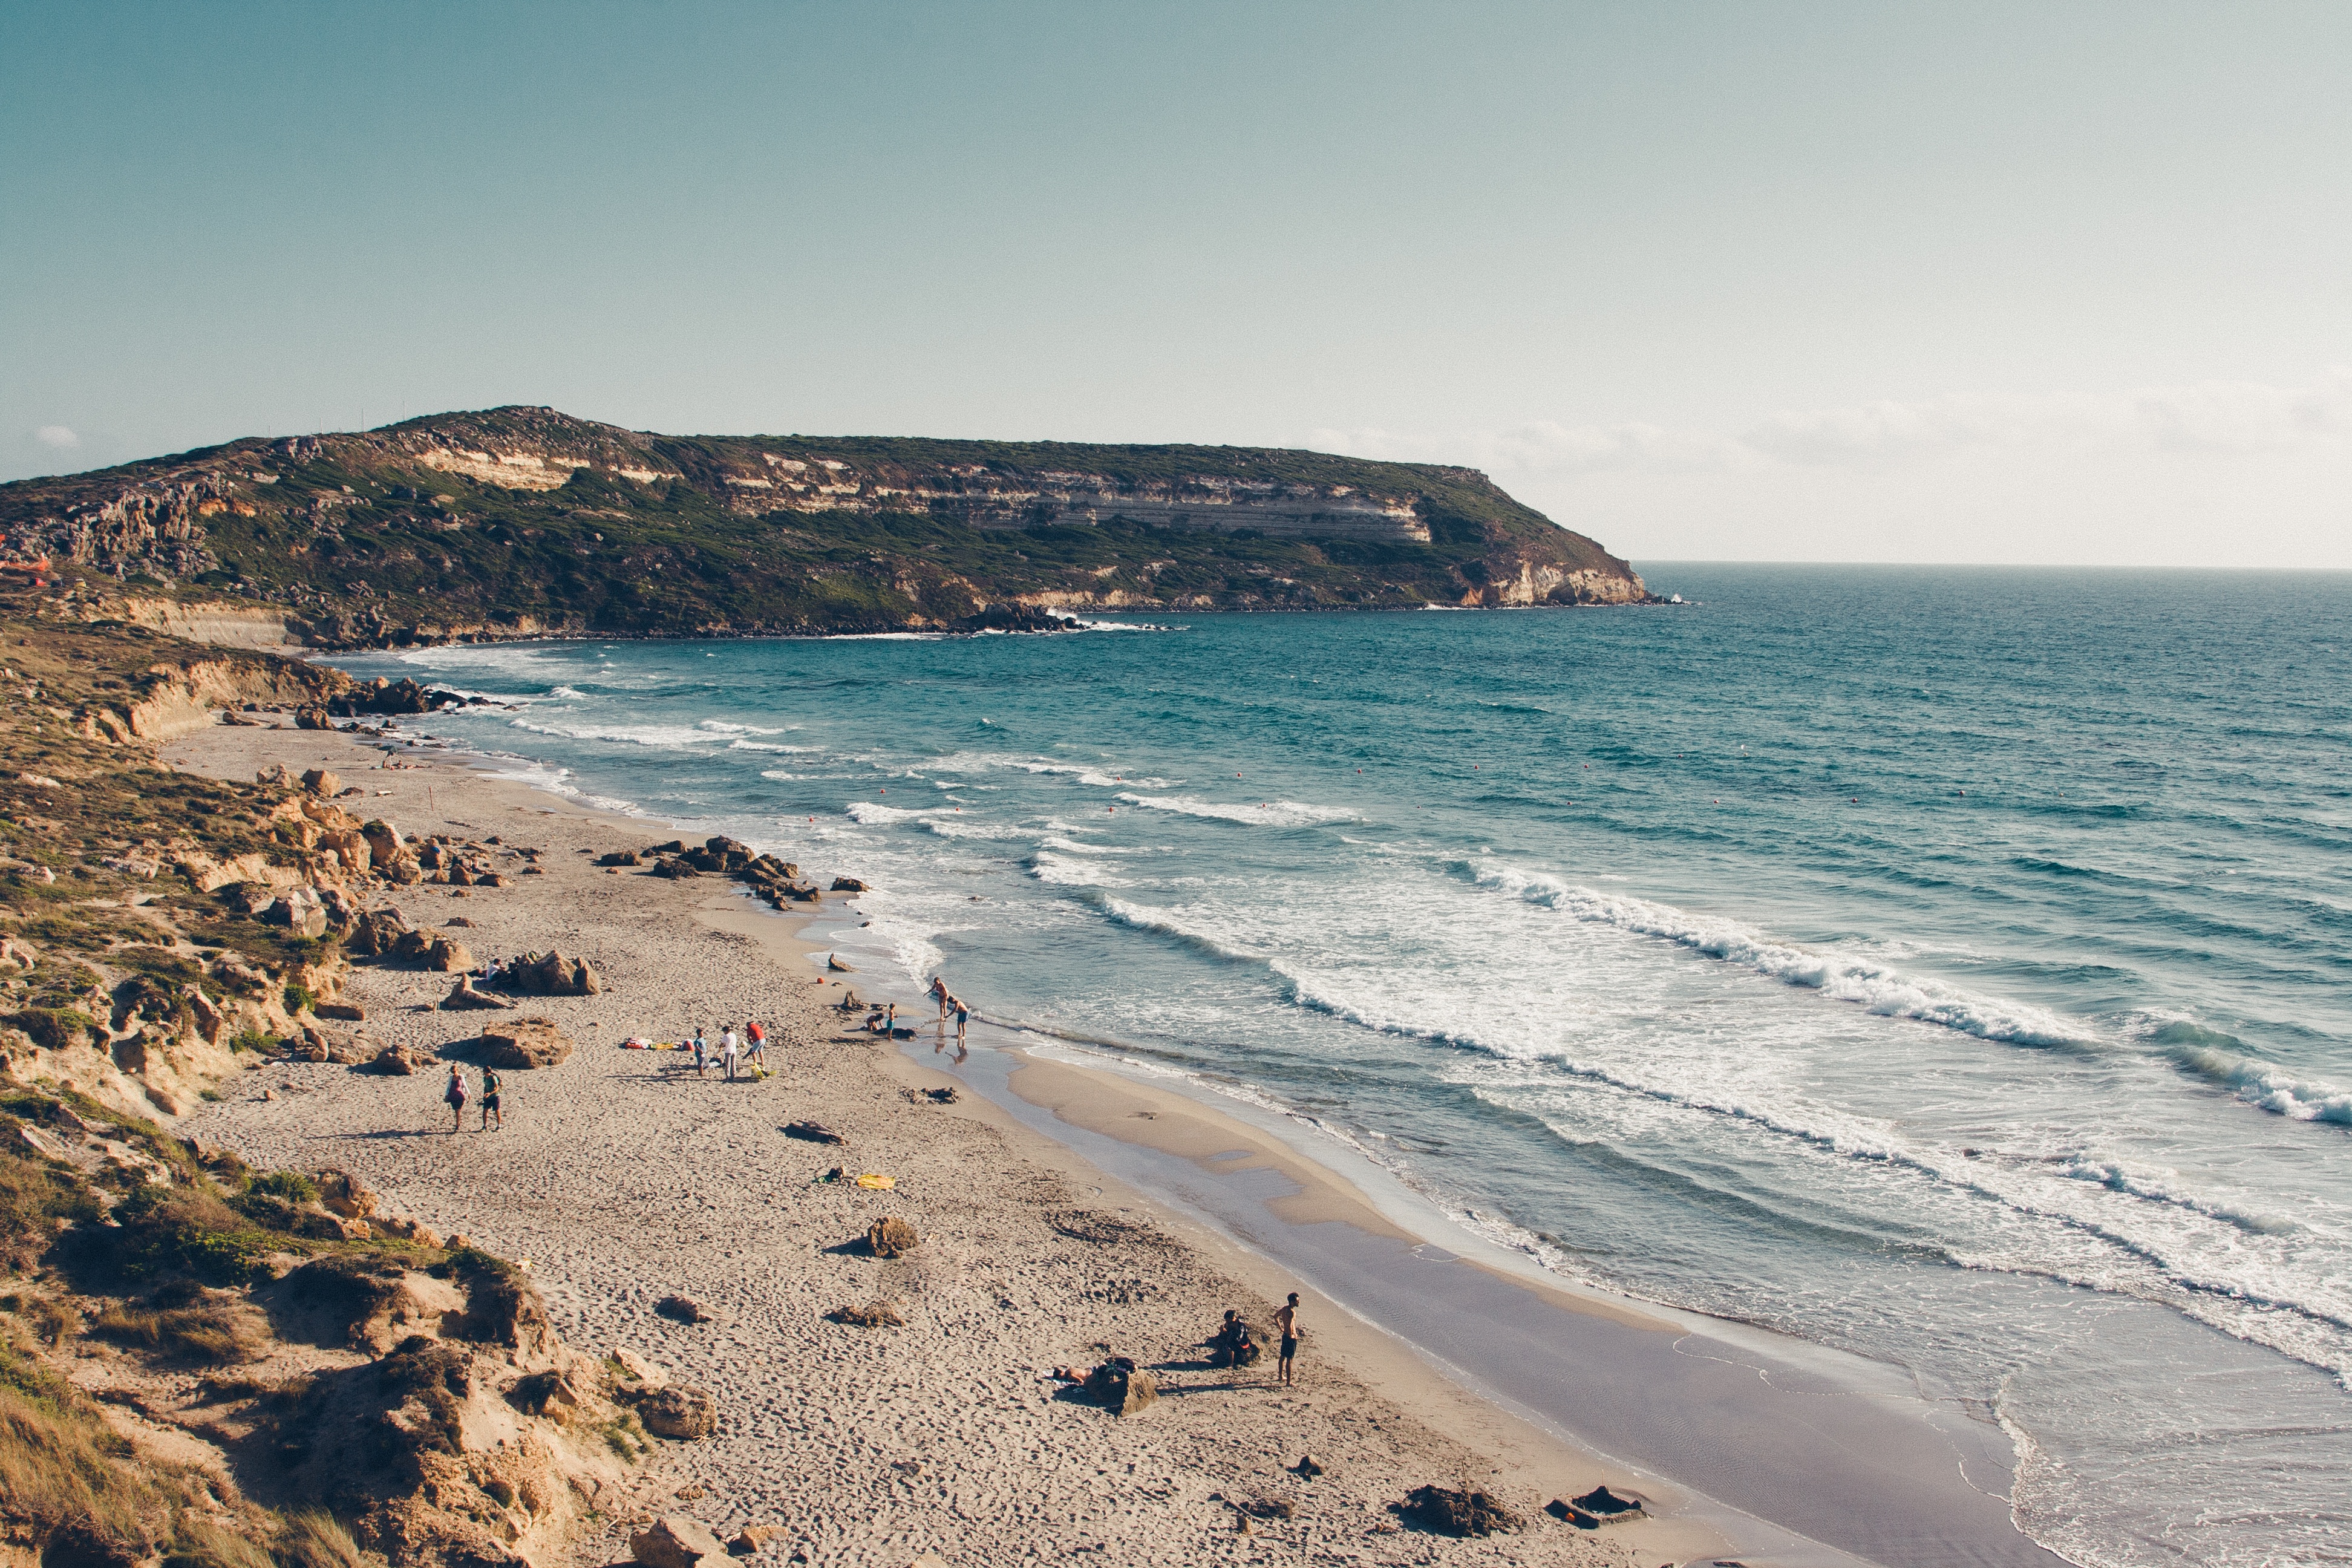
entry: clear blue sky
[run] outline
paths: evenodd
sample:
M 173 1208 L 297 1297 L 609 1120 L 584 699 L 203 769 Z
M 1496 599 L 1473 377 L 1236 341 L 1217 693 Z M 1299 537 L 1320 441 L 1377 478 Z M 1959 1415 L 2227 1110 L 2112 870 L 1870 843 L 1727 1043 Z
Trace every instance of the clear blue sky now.
M 2042 4 L 1608 5 L 10 5 L 0 23 L 0 478 L 79 468 L 218 440 L 521 401 L 663 431 L 853 433 L 1301 445 L 1476 464 L 1551 514 L 1633 556 L 2352 565 L 2352 6 L 2324 5 Z

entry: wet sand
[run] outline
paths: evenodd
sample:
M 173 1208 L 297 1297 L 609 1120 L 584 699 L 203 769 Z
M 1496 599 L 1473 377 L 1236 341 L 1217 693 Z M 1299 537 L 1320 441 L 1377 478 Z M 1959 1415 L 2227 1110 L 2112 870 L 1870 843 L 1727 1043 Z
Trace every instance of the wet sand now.
M 582 809 L 447 758 L 390 773 L 347 738 L 313 732 L 219 728 L 166 747 L 173 763 L 223 776 L 325 763 L 370 794 L 345 803 L 412 832 L 446 832 L 539 848 L 542 872 L 498 889 L 403 889 L 385 896 L 417 924 L 455 928 L 478 959 L 553 947 L 592 958 L 610 982 L 599 996 L 526 999 L 520 1012 L 553 1018 L 578 1044 L 559 1068 L 508 1074 L 506 1130 L 451 1132 L 434 1075 L 384 1079 L 327 1064 L 272 1063 L 183 1119 L 183 1130 L 266 1166 L 343 1167 L 435 1226 L 528 1263 L 561 1330 L 582 1349 L 625 1347 L 718 1397 L 719 1432 L 695 1445 L 667 1445 L 625 1495 L 598 1498 L 604 1531 L 575 1543 L 579 1563 L 621 1560 L 628 1529 L 657 1510 L 690 1511 L 724 1531 L 750 1521 L 782 1526 L 772 1561 L 900 1565 L 929 1551 L 948 1563 L 1506 1563 L 1644 1564 L 1729 1557 L 1751 1542 L 1701 1518 L 1670 1518 L 1585 1532 L 1541 1515 L 1544 1502 L 1635 1476 L 1466 1390 L 1412 1349 L 1184 1209 L 1144 1194 L 975 1088 L 999 1053 L 978 1050 L 959 1072 L 845 1027 L 800 928 L 715 879 L 677 882 L 593 868 L 591 853 L 671 837 L 661 825 Z M 457 1051 L 487 1016 L 437 1011 L 450 976 L 366 964 L 347 984 L 373 1040 Z M 1237 1373 L 1207 1367 L 1198 1345 L 1231 1305 L 1265 1331 L 1282 1291 L 1301 1288 L 1307 1334 L 1296 1388 L 1276 1387 L 1270 1362 Z M 1416 1484 L 1485 1486 L 1530 1520 L 1526 1531 L 1461 1542 L 1400 1528 L 1388 1507 Z M 629 1035 L 671 1037 L 751 1016 L 769 1024 L 775 1077 L 756 1084 L 697 1077 L 679 1054 L 619 1050 Z M 1107 1346 L 1160 1372 L 1159 1404 L 1125 1420 L 1075 1399 L 1047 1373 L 1100 1359 Z M 926 1240 L 901 1260 L 866 1257 L 856 1242 L 884 1214 L 908 1219 Z M 832 1165 L 893 1174 L 894 1193 L 814 1182 Z M 891 1302 L 903 1327 L 853 1328 L 828 1312 Z M 786 1138 L 784 1123 L 819 1120 L 849 1138 L 846 1151 Z M 1291 1212 L 1354 1215 L 1343 1183 L 1331 1182 Z M 672 1292 L 701 1301 L 713 1321 L 679 1324 L 652 1310 Z M 911 1103 L 908 1089 L 954 1086 L 957 1104 Z M 1239 1531 L 1237 1503 L 1289 1506 Z M 814 925 L 856 923 L 831 900 Z M 1310 1479 L 1293 1468 L 1307 1453 L 1325 1468 Z

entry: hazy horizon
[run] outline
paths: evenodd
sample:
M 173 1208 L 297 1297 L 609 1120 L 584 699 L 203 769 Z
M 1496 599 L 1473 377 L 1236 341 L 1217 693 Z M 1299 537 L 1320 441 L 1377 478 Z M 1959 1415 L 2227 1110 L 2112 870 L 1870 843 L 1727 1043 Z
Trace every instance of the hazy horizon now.
M 19 15 L 0 59 L 5 161 L 0 479 L 75 471 L 218 443 L 523 402 L 673 435 L 849 430 L 905 436 L 1294 447 L 1480 468 L 1517 497 L 1630 560 L 2352 568 L 2352 293 L 2344 285 L 2352 106 L 2338 88 L 2352 14 L 2319 5 L 1868 7 L 1201 5 L 1175 7 L 512 6 L 327 12 L 291 5 L 114 5 Z

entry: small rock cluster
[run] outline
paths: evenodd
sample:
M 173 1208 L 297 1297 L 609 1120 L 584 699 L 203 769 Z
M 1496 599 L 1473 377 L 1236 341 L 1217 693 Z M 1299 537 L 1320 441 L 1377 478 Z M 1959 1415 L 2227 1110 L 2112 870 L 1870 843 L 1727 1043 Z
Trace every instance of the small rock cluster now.
M 650 864 L 651 874 L 667 879 L 685 879 L 706 875 L 725 876 L 750 885 L 773 906 L 781 908 L 786 903 L 819 901 L 824 891 L 815 881 L 803 878 L 798 866 L 770 854 L 756 854 L 744 843 L 724 836 L 714 836 L 699 847 L 688 847 L 681 839 L 651 846 L 641 851 L 621 851 L 601 857 L 597 864 L 613 868 Z M 866 885 L 852 879 L 835 879 L 835 890 L 865 891 Z

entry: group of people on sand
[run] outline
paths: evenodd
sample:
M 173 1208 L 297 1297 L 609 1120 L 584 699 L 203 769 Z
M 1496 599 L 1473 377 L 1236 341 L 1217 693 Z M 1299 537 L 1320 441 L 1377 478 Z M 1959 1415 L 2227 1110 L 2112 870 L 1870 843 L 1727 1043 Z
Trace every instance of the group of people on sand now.
M 502 1100 L 502 1080 L 497 1068 L 486 1065 L 479 1070 L 480 1130 L 503 1129 Z M 461 1064 L 452 1062 L 443 1098 L 453 1114 L 452 1134 L 461 1131 L 467 1103 L 473 1096 Z
M 769 1072 L 765 1056 L 766 1031 L 760 1023 L 753 1021 L 745 1023 L 740 1032 L 733 1023 L 723 1024 L 715 1053 L 707 1040 L 702 1026 L 698 1025 L 689 1044 L 697 1078 L 704 1078 L 714 1059 L 722 1068 L 726 1081 L 735 1081 L 740 1076 L 750 1076 L 755 1066 L 762 1078 Z
M 1207 1342 L 1212 1365 L 1236 1368 L 1255 1364 L 1264 1352 L 1252 1330 L 1234 1309 L 1225 1310 L 1222 1325 Z M 1299 1333 L 1297 1316 L 1301 1296 L 1297 1292 L 1290 1292 L 1284 1306 L 1276 1310 L 1273 1316 L 1279 1331 L 1277 1382 L 1283 1384 L 1291 1384 Z

